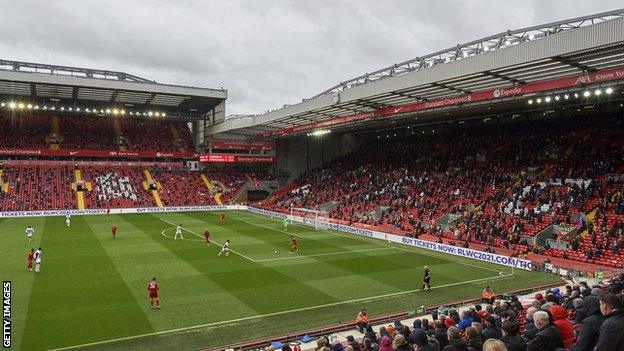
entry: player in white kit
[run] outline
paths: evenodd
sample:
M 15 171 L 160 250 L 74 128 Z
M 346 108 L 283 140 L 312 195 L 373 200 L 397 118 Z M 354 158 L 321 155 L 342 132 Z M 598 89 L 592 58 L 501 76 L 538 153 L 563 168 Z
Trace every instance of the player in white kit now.
M 29 242 L 30 242 L 34 233 L 34 228 L 33 230 L 32 226 L 28 226 L 26 230 L 26 234 Z
M 42 250 L 40 246 L 38 249 L 39 250 L 36 250 L 34 254 L 35 264 L 35 272 L 40 272 L 40 265 L 42 260 L 41 257 L 41 252 Z
M 230 244 L 229 240 L 225 240 L 227 241 L 223 244 L 221 251 L 218 255 L 218 256 L 222 256 L 220 255 L 225 252 L 225 254 L 226 258 L 229 254 L 230 250 Z
M 68 213 L 67 215 L 66 213 L 65 220 L 67 227 L 69 227 L 71 223 L 71 215 Z
M 183 240 L 184 239 L 182 233 L 182 227 L 183 226 L 179 225 L 176 227 L 176 231 L 174 236 L 174 240 L 177 240 L 178 236 Z

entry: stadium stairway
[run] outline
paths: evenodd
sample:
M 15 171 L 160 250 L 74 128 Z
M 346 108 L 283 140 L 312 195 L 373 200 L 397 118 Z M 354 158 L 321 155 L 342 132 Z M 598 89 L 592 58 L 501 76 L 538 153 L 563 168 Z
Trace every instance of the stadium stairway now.
M 212 193 L 214 186 L 210 180 L 208 179 L 206 175 L 202 173 L 200 176 L 202 180 L 205 185 L 209 190 Z M 218 206 L 219 205 L 223 205 L 221 198 L 222 193 L 216 193 L 214 197 L 214 199 Z
M 248 181 L 253 183 L 253 179 L 249 173 L 245 173 L 245 176 Z
M 60 117 L 58 116 L 52 116 L 51 123 L 51 133 L 56 135 L 60 137 L 61 133 L 60 132 Z M 50 143 L 49 146 L 50 149 L 56 150 L 60 149 L 60 144 L 56 143 Z
M 113 123 L 115 134 L 116 139 L 117 141 L 120 136 L 123 136 L 123 130 L 120 118 L 114 116 Z M 125 146 L 118 146 L 118 150 L 120 151 L 124 151 L 126 150 Z
M 78 182 L 83 181 L 82 177 L 81 170 L 75 168 L 74 173 L 75 180 L 71 185 L 72 189 L 74 192 L 76 196 L 76 204 L 79 210 L 83 210 L 86 209 L 84 193 L 83 191 L 78 191 L 77 186 Z M 85 190 L 91 191 L 91 182 L 87 182 L 83 185 L 85 185 Z
M 175 123 L 170 123 L 170 130 L 172 135 L 174 139 L 174 145 L 176 141 L 180 139 L 180 137 L 176 127 Z M 185 147 L 181 147 L 178 149 L 180 152 L 184 152 L 185 151 Z
M 9 188 L 9 183 L 3 181 L 3 176 L 4 170 L 0 168 L 0 188 L 3 193 L 7 193 Z
M 157 206 L 161 208 L 164 207 L 158 191 L 161 187 L 160 182 L 156 182 L 157 188 L 157 190 L 151 190 L 152 195 Z M 144 172 L 146 178 L 146 182 L 144 182 L 144 185 L 145 189 L 149 189 L 149 184 L 153 183 L 153 179 L 150 171 L 146 169 Z

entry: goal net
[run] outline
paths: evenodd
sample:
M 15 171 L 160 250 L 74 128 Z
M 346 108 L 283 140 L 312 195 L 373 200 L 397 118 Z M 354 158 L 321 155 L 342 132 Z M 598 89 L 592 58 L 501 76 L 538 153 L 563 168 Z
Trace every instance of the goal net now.
M 321 228 L 320 221 L 324 220 L 328 215 L 328 211 L 323 211 L 303 208 L 299 208 L 291 207 L 289 220 L 293 221 L 295 217 L 300 217 L 304 219 L 304 223 L 313 226 L 317 230 Z

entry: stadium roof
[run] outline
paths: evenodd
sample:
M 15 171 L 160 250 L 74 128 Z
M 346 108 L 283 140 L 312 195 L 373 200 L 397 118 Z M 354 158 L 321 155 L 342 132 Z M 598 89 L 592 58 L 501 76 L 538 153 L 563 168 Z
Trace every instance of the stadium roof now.
M 395 113 L 378 114 L 386 117 L 429 113 L 431 109 L 424 108 L 411 112 L 401 111 L 402 107 L 412 104 L 432 102 L 437 111 L 447 110 L 434 103 L 440 100 L 467 97 L 476 92 L 492 91 L 502 88 L 522 87 L 541 82 L 576 76 L 618 67 L 624 67 L 624 8 L 612 11 L 499 33 L 400 63 L 340 83 L 302 102 L 265 113 L 242 118 L 228 119 L 209 128 L 210 135 L 225 132 L 260 137 L 275 136 L 308 131 L 324 124 L 342 127 L 346 125 L 361 124 L 367 115 L 376 115 L 381 111 L 394 109 Z M 333 123 L 342 118 L 344 123 Z M 517 98 L 524 97 L 526 102 L 526 95 L 520 94 Z
M 192 87 L 164 84 L 122 72 L 109 71 L 4 60 L 0 60 L 0 99 L 6 104 L 5 100 L 50 106 L 73 106 L 98 110 L 115 109 L 134 111 L 143 115 L 150 111 L 162 113 L 168 118 L 199 119 L 227 99 L 227 90 Z

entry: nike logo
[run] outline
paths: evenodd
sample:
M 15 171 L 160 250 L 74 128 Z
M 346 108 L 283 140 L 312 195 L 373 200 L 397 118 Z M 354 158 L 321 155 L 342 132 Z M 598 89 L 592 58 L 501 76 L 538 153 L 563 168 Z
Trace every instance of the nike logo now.
M 78 151 L 70 151 L 69 153 L 70 155 L 74 155 L 80 152 Z
M 401 111 L 404 107 L 402 106 L 400 107 L 394 108 L 394 113 L 397 113 Z

